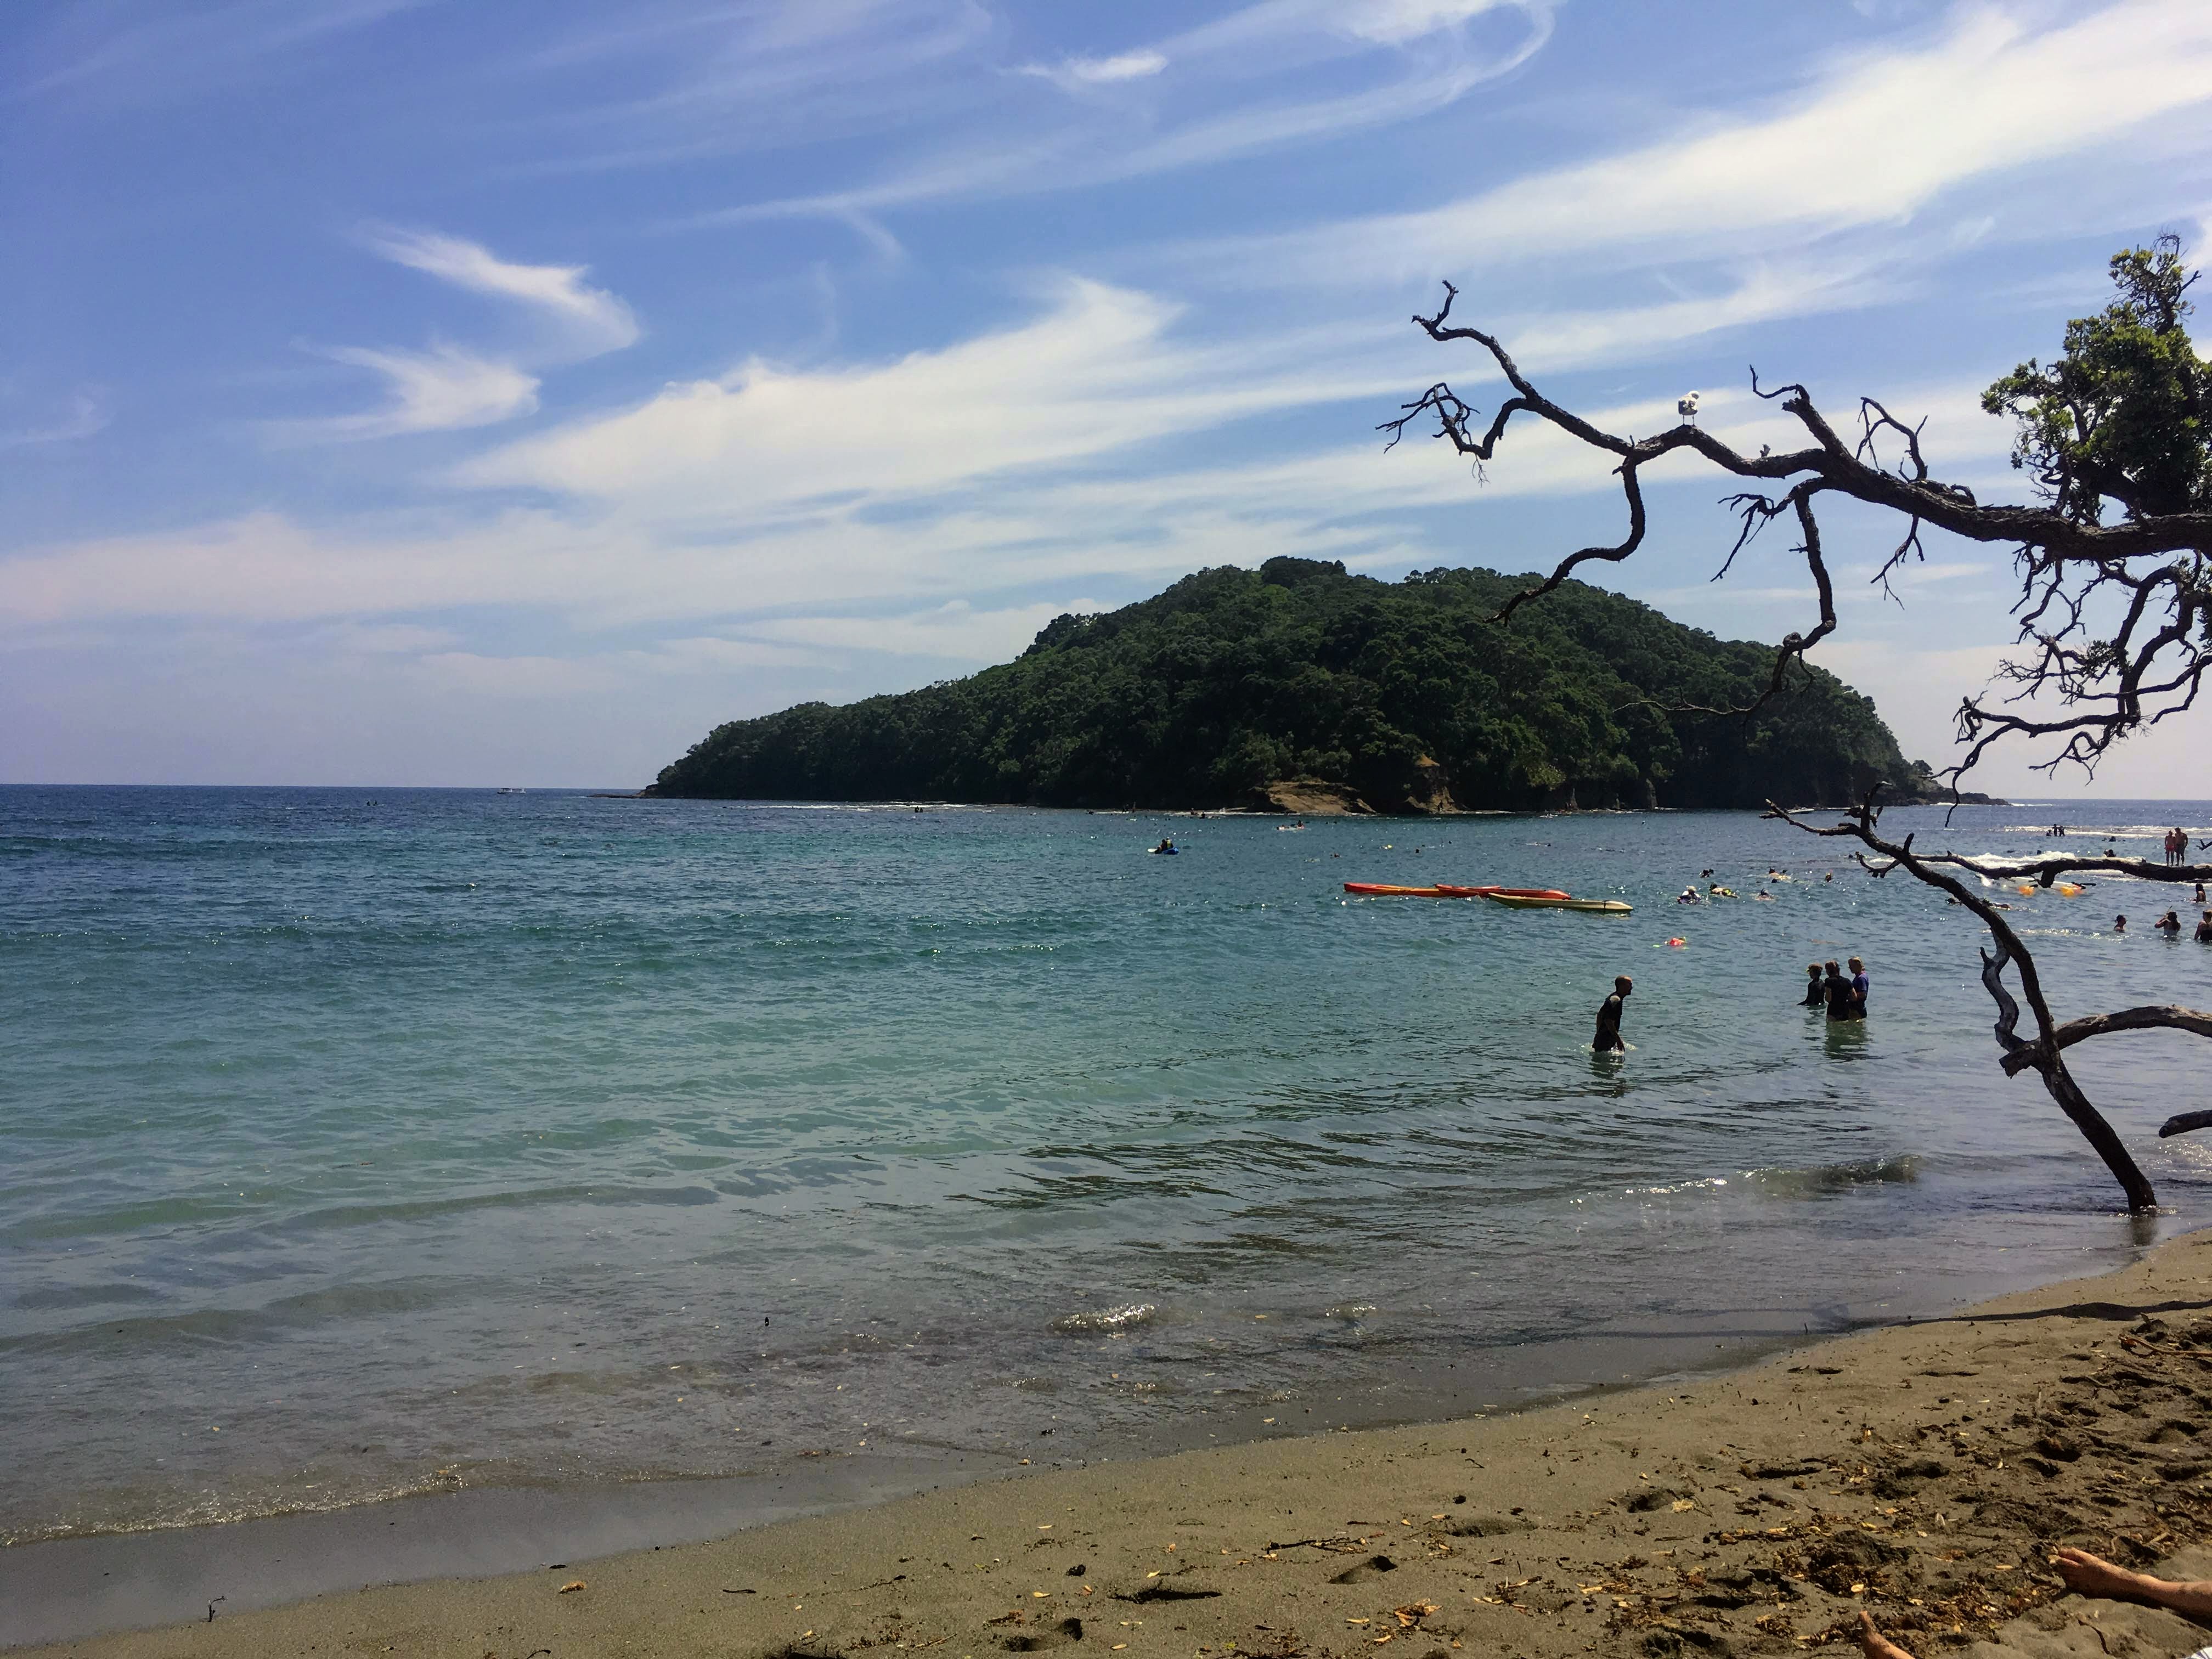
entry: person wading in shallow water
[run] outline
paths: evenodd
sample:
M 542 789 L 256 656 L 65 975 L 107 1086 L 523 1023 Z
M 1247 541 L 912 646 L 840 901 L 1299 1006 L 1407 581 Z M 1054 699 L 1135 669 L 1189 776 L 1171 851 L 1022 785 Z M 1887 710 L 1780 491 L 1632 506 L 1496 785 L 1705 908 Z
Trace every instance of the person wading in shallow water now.
M 1852 983 L 1837 962 L 1831 960 L 1824 964 L 1826 976 L 1822 987 L 1826 1006 L 1826 1017 L 1830 1022 L 1851 1021 L 1863 1017 L 1855 1003 Z
M 1821 1007 L 1826 1000 L 1823 986 L 1823 969 L 1820 963 L 1808 964 L 1808 981 L 1800 1006 L 1807 1007 Z
M 1632 981 L 1627 975 L 1615 978 L 1613 991 L 1599 1010 L 1592 1047 L 1596 1053 L 1619 1053 L 1626 1050 L 1620 1026 L 1625 1001 L 1632 991 Z

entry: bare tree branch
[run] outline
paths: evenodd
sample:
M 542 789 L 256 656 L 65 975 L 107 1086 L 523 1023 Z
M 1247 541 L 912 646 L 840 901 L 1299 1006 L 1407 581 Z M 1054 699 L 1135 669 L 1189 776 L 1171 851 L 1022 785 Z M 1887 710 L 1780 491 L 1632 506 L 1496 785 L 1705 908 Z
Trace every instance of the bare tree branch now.
M 1887 842 L 1879 835 L 1874 791 L 1847 818 L 1827 829 L 1770 802 L 1767 815 L 1817 836 L 1851 838 L 1925 884 L 1940 889 L 1980 919 L 1988 928 L 1997 948 L 1982 953 L 1982 981 L 1999 1009 L 1994 1031 L 2008 1075 L 2033 1068 L 2042 1079 L 2046 1091 L 2100 1156 L 2122 1187 L 2132 1211 L 2156 1208 L 2156 1192 L 2110 1125 L 2075 1082 L 2063 1060 L 2063 1048 L 2099 1032 L 2087 1030 L 2068 1040 L 2051 1014 L 2033 956 L 2001 912 L 1966 885 L 1913 854 L 1911 836 L 1902 842 Z M 2038 1031 L 2034 1040 L 2018 1034 L 2021 1008 L 2002 978 L 2008 967 L 2014 969 Z
M 1643 468 L 1678 451 L 1692 451 L 1734 477 L 1790 482 L 1781 495 L 1745 492 L 1727 499 L 1743 523 L 1719 574 L 1723 575 L 1768 520 L 1794 511 L 1806 533 L 1802 547 L 1821 600 L 1821 622 L 1809 633 L 1784 639 L 1766 692 L 1742 709 L 1684 711 L 1743 714 L 1762 707 L 1783 686 L 1789 665 L 1836 626 L 1812 500 L 1828 492 L 1900 514 L 1907 529 L 1871 580 L 1894 600 L 1893 575 L 1906 561 L 1924 558 L 1923 529 L 1929 526 L 1975 542 L 2016 546 L 2021 567 L 2020 643 L 2030 650 L 2005 676 L 2023 687 L 2020 698 L 2049 691 L 2075 709 L 2048 720 L 1968 698 L 1957 714 L 1964 758 L 1944 774 L 1954 786 L 1996 743 L 2012 738 L 2063 739 L 2040 770 L 2072 763 L 2091 771 L 2117 740 L 2192 706 L 2212 659 L 2212 511 L 2136 514 L 2109 525 L 2042 507 L 1980 503 L 1972 489 L 1934 477 L 1921 443 L 1924 422 L 1907 423 L 1872 397 L 1860 399 L 1858 441 L 1847 445 L 1800 383 L 1764 389 L 1753 371 L 1752 391 L 1795 418 L 1811 442 L 1800 449 L 1747 456 L 1689 421 L 1641 440 L 1607 432 L 1542 394 L 1493 335 L 1449 321 L 1459 290 L 1447 282 L 1443 304 L 1412 321 L 1437 343 L 1472 343 L 1483 349 L 1514 391 L 1477 436 L 1478 410 L 1440 381 L 1381 426 L 1395 446 L 1412 422 L 1433 416 L 1437 435 L 1480 465 L 1492 460 L 1516 416 L 1531 415 L 1615 459 L 1630 522 L 1622 541 L 1569 553 L 1542 581 L 1509 599 L 1497 620 L 1551 592 L 1590 562 L 1622 562 L 1642 548 L 1649 526 L 1639 477 Z M 2089 602 L 2107 592 L 2126 595 L 2125 613 L 2109 639 L 2089 635 Z M 2170 560 L 2145 570 L 2139 561 Z
M 2212 1038 L 2212 1014 L 2173 1005 L 2142 1006 L 2074 1019 L 2057 1028 L 2048 1041 L 2057 1048 L 2065 1048 L 2095 1036 L 2118 1032 L 2159 1029 L 2178 1030 Z M 2032 1043 L 2008 1053 L 2001 1063 L 2008 1076 L 2035 1065 L 2043 1052 L 2042 1044 Z

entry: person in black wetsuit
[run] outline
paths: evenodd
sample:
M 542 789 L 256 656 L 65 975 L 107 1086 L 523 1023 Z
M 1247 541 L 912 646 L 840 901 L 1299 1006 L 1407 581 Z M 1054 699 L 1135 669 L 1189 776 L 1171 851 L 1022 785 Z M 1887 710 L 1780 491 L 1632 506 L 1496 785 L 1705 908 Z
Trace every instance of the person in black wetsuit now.
M 1808 965 L 1808 980 L 1800 1006 L 1807 1007 L 1820 1007 L 1826 1000 L 1822 981 L 1823 971 L 1821 963 L 1814 963 Z
M 1826 1007 L 1826 1017 L 1831 1022 L 1848 1020 L 1854 1017 L 1850 982 L 1844 976 L 1838 962 L 1831 960 L 1824 964 L 1823 992 Z
M 1616 976 L 1613 993 L 1605 1001 L 1599 1011 L 1592 1048 L 1597 1054 L 1623 1052 L 1626 1045 L 1620 1032 L 1620 1024 L 1625 1001 L 1632 991 L 1632 981 L 1629 976 Z

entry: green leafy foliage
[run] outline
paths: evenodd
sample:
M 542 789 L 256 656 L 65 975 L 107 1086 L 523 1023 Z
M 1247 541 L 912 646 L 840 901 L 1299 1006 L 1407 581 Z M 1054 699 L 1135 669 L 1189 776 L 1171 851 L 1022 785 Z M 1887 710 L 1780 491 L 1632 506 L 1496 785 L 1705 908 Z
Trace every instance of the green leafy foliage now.
M 654 793 L 735 799 L 934 799 L 1061 805 L 1211 808 L 1262 805 L 1268 784 L 1308 779 L 1349 788 L 1380 811 L 1618 805 L 1751 806 L 1765 801 L 1844 801 L 1884 777 L 1910 794 L 1925 787 L 1925 769 L 1909 768 L 1869 701 L 1817 668 L 1793 672 L 1793 688 L 1750 718 L 1665 712 L 1671 706 L 1741 707 L 1763 690 L 1775 655 L 1771 646 L 1717 640 L 1635 602 L 1572 581 L 1503 628 L 1488 620 L 1528 580 L 1475 569 L 1433 569 L 1395 584 L 1346 574 L 1340 564 L 1276 557 L 1257 571 L 1226 567 L 1197 572 L 1154 598 L 1106 615 L 1057 617 L 1018 659 L 965 678 L 840 707 L 816 702 L 720 726 L 660 775 Z
M 2107 501 L 2117 502 L 2129 520 L 2212 509 L 2212 366 L 2199 358 L 2184 325 L 2192 308 L 2185 292 L 2196 279 L 2181 260 L 2179 239 L 2166 235 L 2149 248 L 2132 248 L 2112 257 L 2109 268 L 2118 297 L 2100 314 L 2069 322 L 2063 356 L 2045 366 L 2033 359 L 1988 388 L 1981 399 L 1987 412 L 2013 415 L 2018 424 L 2012 464 L 2033 475 L 2053 508 L 2075 523 L 2099 524 Z

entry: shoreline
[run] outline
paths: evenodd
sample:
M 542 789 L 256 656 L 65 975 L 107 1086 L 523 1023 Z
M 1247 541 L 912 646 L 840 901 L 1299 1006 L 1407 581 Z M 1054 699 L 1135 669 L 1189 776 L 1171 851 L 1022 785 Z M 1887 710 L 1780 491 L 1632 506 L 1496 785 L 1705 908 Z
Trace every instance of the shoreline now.
M 195 1623 L 74 1640 L 42 1651 L 106 1656 L 391 1651 L 839 1654 L 896 1644 L 981 1656 L 1090 1641 L 1129 1655 L 1352 1654 L 1383 1636 L 1422 1643 L 1417 1652 L 1778 1651 L 1832 1639 L 1867 1605 L 1924 1659 L 1913 1622 L 1954 1643 L 1993 1633 L 2006 1620 L 2064 1618 L 2034 1547 L 2073 1541 L 2139 1565 L 2212 1534 L 2212 1432 L 2193 1417 L 2197 1386 L 2211 1383 L 2212 1233 L 2166 1241 L 2125 1268 L 1808 1345 L 1753 1364 L 1487 1418 L 1285 1437 L 951 1486 L 888 1501 L 871 1470 L 835 1512 L 775 1519 L 708 1542 L 538 1564 L 537 1570 L 349 1590 Z M 0 1551 L 0 1605 L 29 1614 L 61 1553 L 122 1555 L 155 1534 L 123 1534 Z M 491 1507 L 528 1512 L 544 1495 L 510 1489 L 412 1502 L 463 1504 L 413 1540 L 457 1571 L 487 1571 L 467 1552 Z M 661 1525 L 684 1497 L 665 1484 L 634 1488 L 632 1525 Z M 241 1529 L 281 1521 L 183 1532 L 207 1561 L 240 1554 Z M 313 1519 L 357 1534 L 398 1524 L 380 1505 Z

